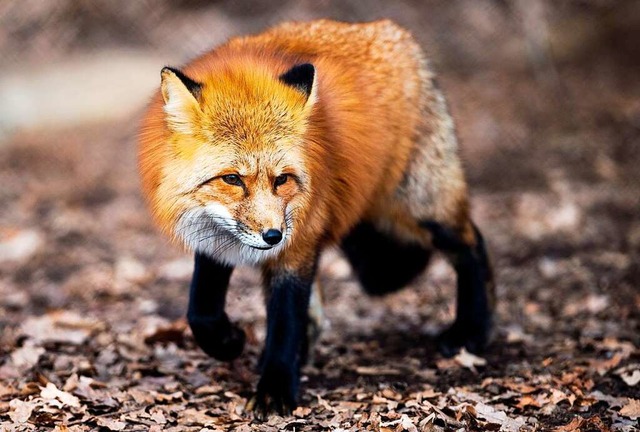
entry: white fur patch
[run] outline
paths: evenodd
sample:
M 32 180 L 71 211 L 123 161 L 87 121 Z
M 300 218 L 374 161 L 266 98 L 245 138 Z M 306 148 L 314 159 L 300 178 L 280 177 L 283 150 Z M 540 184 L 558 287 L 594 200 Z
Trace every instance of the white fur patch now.
M 176 225 L 175 233 L 185 244 L 189 249 L 205 254 L 219 262 L 230 265 L 256 265 L 270 258 L 276 257 L 287 245 L 287 241 L 291 234 L 292 227 L 288 226 L 283 234 L 283 238 L 278 245 L 271 247 L 262 239 L 261 234 L 250 232 L 240 226 L 231 216 L 227 209 L 222 205 L 215 203 L 206 206 L 192 209 L 183 214 Z M 269 249 L 256 249 L 270 247 Z

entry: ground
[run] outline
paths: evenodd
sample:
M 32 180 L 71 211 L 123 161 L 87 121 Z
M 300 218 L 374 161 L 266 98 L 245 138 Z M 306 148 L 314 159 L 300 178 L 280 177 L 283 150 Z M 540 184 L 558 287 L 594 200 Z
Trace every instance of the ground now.
M 640 85 L 631 53 L 594 45 L 583 53 L 563 57 L 551 68 L 534 73 L 530 67 L 493 68 L 480 62 L 479 70 L 441 55 L 441 82 L 456 120 L 471 190 L 474 218 L 486 236 L 496 269 L 498 301 L 496 338 L 482 358 L 463 353 L 454 359 L 444 359 L 435 350 L 434 335 L 453 319 L 454 273 L 441 257 L 435 257 L 427 273 L 401 292 L 377 300 L 364 296 L 339 252 L 329 249 L 322 260 L 321 273 L 326 295 L 326 325 L 310 365 L 305 368 L 299 408 L 289 417 L 273 417 L 266 423 L 257 422 L 243 409 L 257 381 L 256 366 L 264 335 L 264 310 L 256 271 L 242 268 L 234 273 L 229 299 L 229 314 L 247 331 L 248 343 L 243 356 L 229 364 L 210 359 L 196 347 L 184 319 L 192 256 L 167 242 L 152 225 L 139 191 L 135 152 L 136 116 L 63 128 L 19 130 L 3 137 L 0 149 L 0 429 L 7 430 L 309 430 L 439 431 L 444 430 L 550 430 L 567 431 L 636 430 L 640 411 Z M 450 41 L 442 39 L 439 46 L 443 51 Z

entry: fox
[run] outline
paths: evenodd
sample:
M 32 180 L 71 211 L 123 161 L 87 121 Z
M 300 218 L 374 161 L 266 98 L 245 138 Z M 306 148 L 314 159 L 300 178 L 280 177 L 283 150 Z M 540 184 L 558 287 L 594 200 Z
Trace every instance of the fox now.
M 262 419 L 273 413 L 288 414 L 297 406 L 302 367 L 308 359 L 312 325 L 318 325 L 315 305 L 321 296 L 317 279 L 319 256 L 329 246 L 341 249 L 365 293 L 379 296 L 402 289 L 424 272 L 434 250 L 444 253 L 455 270 L 457 280 L 456 315 L 452 324 L 437 336 L 437 347 L 444 356 L 454 356 L 462 347 L 473 353 L 482 352 L 490 341 L 495 301 L 493 271 L 483 236 L 471 217 L 468 187 L 459 153 L 454 123 L 429 61 L 411 33 L 388 19 L 358 24 L 319 20 L 308 22 L 286 22 L 254 35 L 235 37 L 181 67 L 163 67 L 160 85 L 143 116 L 139 136 L 139 167 L 143 193 L 156 224 L 167 236 L 194 254 L 194 271 L 190 286 L 187 320 L 198 347 L 217 360 L 232 361 L 242 353 L 246 337 L 241 327 L 230 319 L 224 307 L 230 278 L 235 266 L 255 266 L 261 269 L 267 315 L 265 344 L 259 362 L 260 379 L 246 409 Z

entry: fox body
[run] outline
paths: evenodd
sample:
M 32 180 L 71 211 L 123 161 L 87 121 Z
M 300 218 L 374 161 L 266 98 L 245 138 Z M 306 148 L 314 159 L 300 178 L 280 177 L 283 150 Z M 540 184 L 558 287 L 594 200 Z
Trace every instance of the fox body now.
M 439 337 L 440 350 L 449 356 L 462 346 L 477 352 L 485 346 L 491 325 L 492 275 L 482 237 L 470 219 L 466 181 L 459 158 L 453 122 L 422 51 L 408 32 L 389 21 L 349 24 L 323 20 L 306 23 L 286 23 L 254 36 L 235 38 L 179 69 L 163 68 L 161 87 L 144 116 L 139 142 L 139 162 L 144 192 L 157 224 L 170 236 L 195 252 L 195 269 L 191 288 L 188 318 L 197 343 L 210 355 L 227 361 L 240 355 L 245 333 L 230 321 L 223 308 L 230 275 L 235 265 L 260 265 L 263 272 L 267 310 L 267 336 L 260 366 L 262 375 L 252 404 L 258 413 L 289 410 L 296 405 L 300 366 L 305 362 L 308 342 L 309 305 L 319 254 L 327 245 L 341 246 L 366 292 L 380 295 L 403 287 L 424 270 L 434 247 L 450 256 L 458 276 L 457 318 L 453 325 Z

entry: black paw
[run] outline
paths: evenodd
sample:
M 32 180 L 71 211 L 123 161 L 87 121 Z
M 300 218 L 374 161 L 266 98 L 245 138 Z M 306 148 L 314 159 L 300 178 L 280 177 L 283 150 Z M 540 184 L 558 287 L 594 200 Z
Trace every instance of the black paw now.
M 482 323 L 462 323 L 457 321 L 438 336 L 437 343 L 438 349 L 443 356 L 448 357 L 454 357 L 463 347 L 468 351 L 475 354 L 479 354 L 483 353 L 489 341 L 491 326 L 490 322 Z
M 244 331 L 227 319 L 215 319 L 195 317 L 189 317 L 188 321 L 197 345 L 206 353 L 212 357 L 222 361 L 230 361 L 238 357 L 242 353 L 244 346 L 246 337 Z
M 261 421 L 265 421 L 269 415 L 274 413 L 283 416 L 290 415 L 297 406 L 296 400 L 298 383 L 297 374 L 291 372 L 285 369 L 275 370 L 268 368 L 263 374 L 258 385 L 256 393 L 249 401 L 246 407 L 247 411 L 253 411 L 255 418 Z
M 291 415 L 296 406 L 295 402 L 287 402 L 286 399 L 280 396 L 271 396 L 265 393 L 257 392 L 249 401 L 246 407 L 247 411 L 253 411 L 254 417 L 260 421 L 267 421 L 270 414 L 277 414 L 281 416 L 286 416 Z

